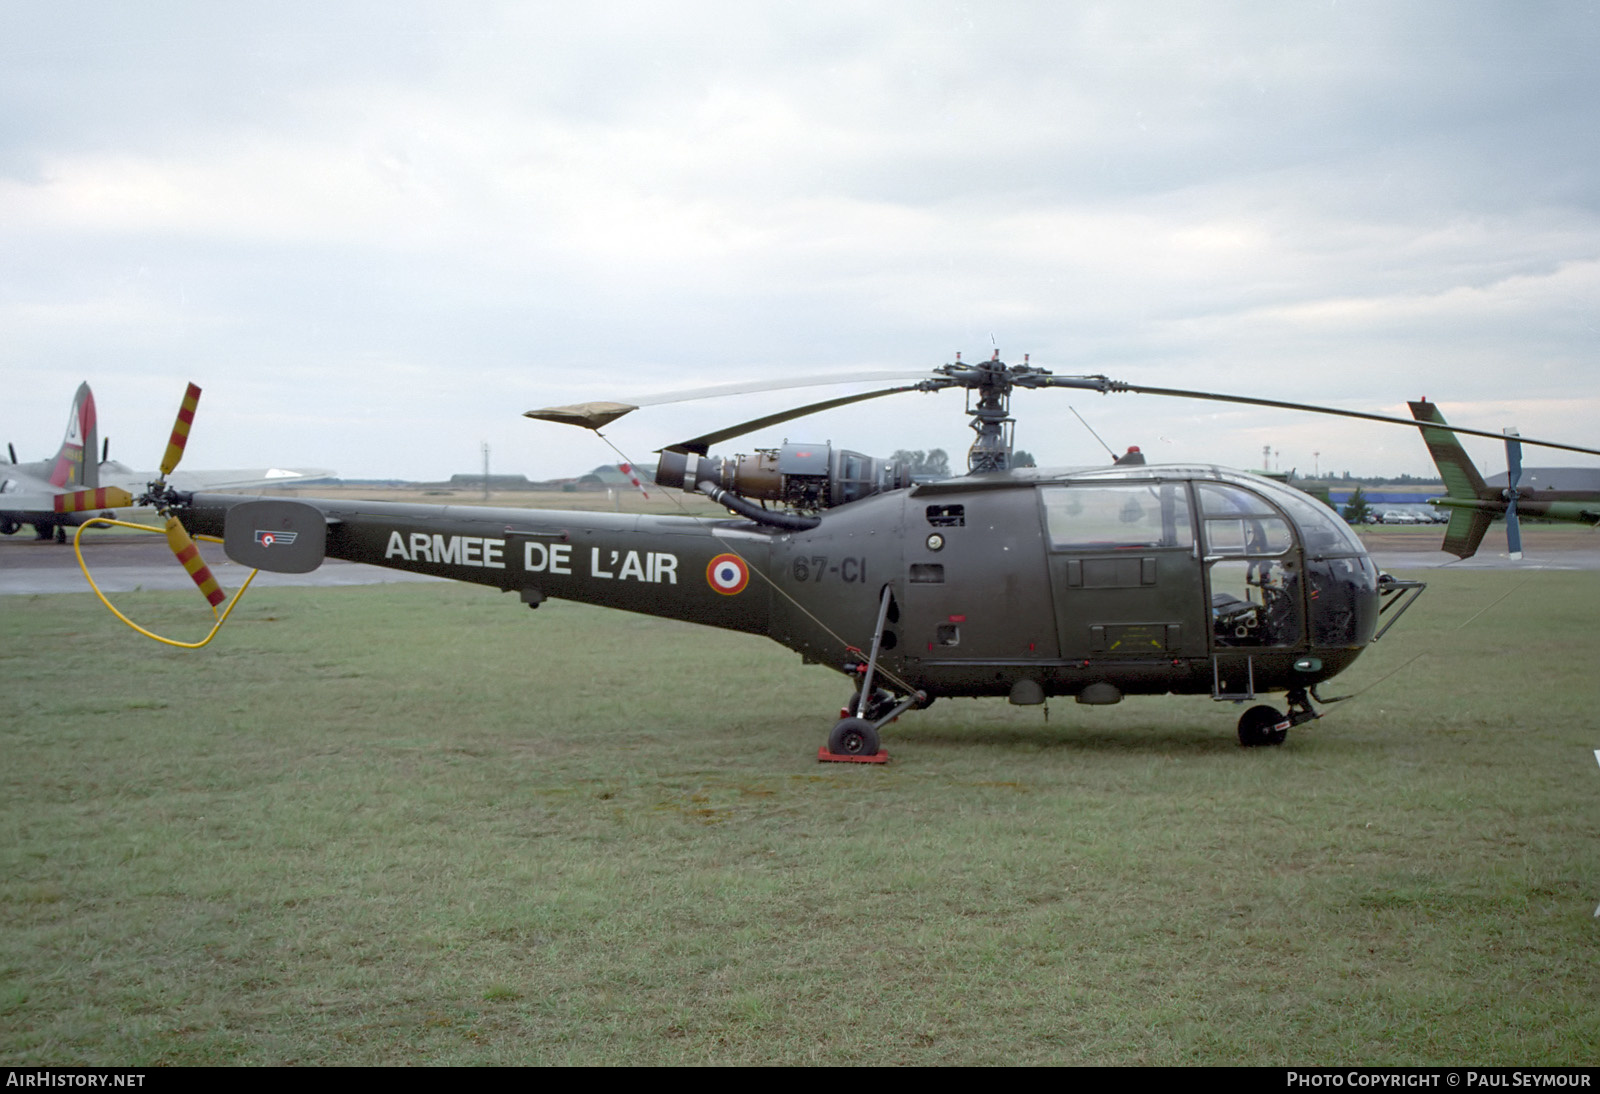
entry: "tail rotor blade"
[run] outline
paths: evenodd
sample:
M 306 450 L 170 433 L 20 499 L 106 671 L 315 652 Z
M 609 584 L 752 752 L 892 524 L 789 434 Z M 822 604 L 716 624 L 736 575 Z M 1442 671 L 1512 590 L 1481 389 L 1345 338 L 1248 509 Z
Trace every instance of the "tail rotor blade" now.
M 1506 525 L 1509 558 L 1519 560 L 1523 557 L 1519 522 L 1517 512 L 1517 501 L 1520 495 L 1518 488 L 1522 470 L 1521 463 L 1521 443 L 1517 440 L 1518 434 L 1515 428 L 1504 429 L 1508 469 L 1508 487 L 1505 494 L 1507 500 Z
M 171 517 L 166 521 L 165 530 L 169 545 L 178 559 L 214 610 L 227 598 L 201 556 L 196 545 L 177 518 Z
M 160 466 L 163 479 L 175 469 L 182 456 L 188 438 L 201 390 L 196 384 L 189 383 L 177 416 L 169 442 Z

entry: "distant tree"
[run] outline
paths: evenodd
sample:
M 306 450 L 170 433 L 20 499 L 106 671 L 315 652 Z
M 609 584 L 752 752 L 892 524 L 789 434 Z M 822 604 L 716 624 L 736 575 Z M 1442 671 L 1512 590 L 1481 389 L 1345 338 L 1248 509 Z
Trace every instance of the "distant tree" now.
M 1034 456 L 1029 452 L 1025 450 L 1014 450 L 1012 458 L 1011 466 L 1018 468 L 1027 468 L 1036 467 L 1037 463 Z
M 947 452 L 938 448 L 926 451 L 920 450 L 897 450 L 891 455 L 892 460 L 905 462 L 909 465 L 913 475 L 923 477 L 945 478 L 950 476 Z
M 1371 515 L 1367 500 L 1362 487 L 1358 485 L 1347 503 L 1343 515 L 1346 521 L 1352 525 L 1370 523 Z

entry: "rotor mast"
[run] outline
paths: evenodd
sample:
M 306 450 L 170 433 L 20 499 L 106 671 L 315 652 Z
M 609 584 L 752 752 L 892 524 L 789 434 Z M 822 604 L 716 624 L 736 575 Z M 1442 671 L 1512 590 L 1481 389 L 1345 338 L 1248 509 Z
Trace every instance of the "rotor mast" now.
M 1015 420 L 1009 413 L 1009 398 L 1014 385 L 1035 386 L 1050 373 L 1030 365 L 1026 354 L 1022 365 L 1010 366 L 1000 360 L 997 349 L 990 359 L 975 365 L 964 364 L 957 353 L 955 363 L 936 368 L 939 378 L 923 386 L 925 390 L 937 390 L 942 387 L 959 386 L 967 390 L 966 410 L 971 416 L 969 423 L 976 435 L 968 455 L 968 472 L 973 473 L 1008 470 L 1012 465 Z
M 967 410 L 972 415 L 969 425 L 977 435 L 968 453 L 968 473 L 1008 470 L 1011 465 L 1015 420 L 1009 413 L 1009 398 L 1012 385 L 1007 374 L 1007 366 L 1000 361 L 996 350 L 990 360 L 977 366 L 977 385 L 968 389 Z

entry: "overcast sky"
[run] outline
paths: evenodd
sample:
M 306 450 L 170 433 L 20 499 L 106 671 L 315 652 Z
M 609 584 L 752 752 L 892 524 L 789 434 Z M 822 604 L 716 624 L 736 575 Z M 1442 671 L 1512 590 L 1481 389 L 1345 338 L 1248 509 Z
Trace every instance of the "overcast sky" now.
M 592 434 L 520 417 L 533 406 L 803 374 L 928 367 L 994 352 L 1055 370 L 1405 415 L 1404 400 L 1426 394 L 1456 423 L 1600 446 L 1600 8 L 1593 2 L 929 3 L 143 3 L 0 0 L 0 433 L 26 461 L 55 451 L 77 383 L 90 381 L 115 458 L 153 467 L 187 379 L 205 388 L 185 467 L 324 466 L 350 477 L 437 478 L 478 469 L 486 441 L 497 473 L 575 474 L 614 457 Z M 1152 457 L 1258 467 L 1267 444 L 1285 469 L 1432 473 L 1414 431 L 1147 397 L 1020 392 L 1016 441 L 1051 465 L 1104 461 L 1070 404 L 1116 449 L 1139 443 Z M 957 393 L 869 402 L 727 445 L 725 454 L 790 437 L 886 455 L 895 448 L 945 447 L 958 467 L 970 438 Z M 827 393 L 812 390 L 642 409 L 607 432 L 630 456 Z M 1491 471 L 1505 460 L 1487 440 L 1469 445 Z M 1580 457 L 1531 452 L 1528 463 L 1597 463 Z

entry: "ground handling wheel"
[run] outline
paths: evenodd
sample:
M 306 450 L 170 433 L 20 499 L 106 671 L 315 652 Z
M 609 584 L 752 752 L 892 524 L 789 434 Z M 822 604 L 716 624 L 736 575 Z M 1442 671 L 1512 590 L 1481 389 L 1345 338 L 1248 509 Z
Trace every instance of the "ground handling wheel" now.
M 837 762 L 880 763 L 887 761 L 887 754 L 881 750 L 879 734 L 871 722 L 861 718 L 847 717 L 839 721 L 830 732 L 826 747 L 819 750 L 818 760 Z

